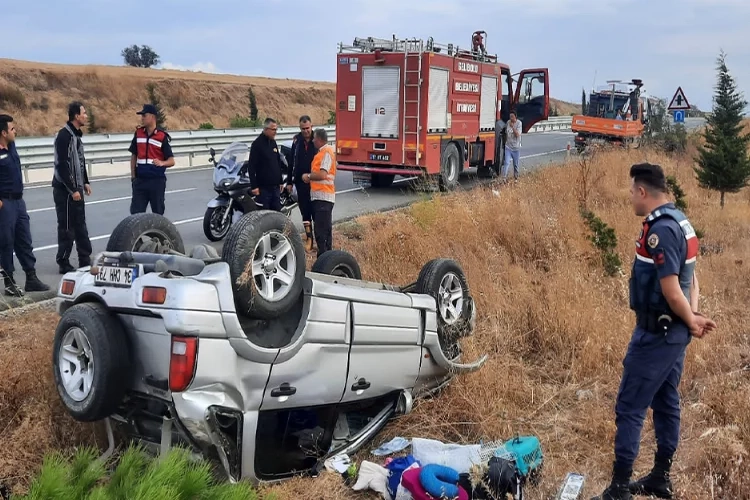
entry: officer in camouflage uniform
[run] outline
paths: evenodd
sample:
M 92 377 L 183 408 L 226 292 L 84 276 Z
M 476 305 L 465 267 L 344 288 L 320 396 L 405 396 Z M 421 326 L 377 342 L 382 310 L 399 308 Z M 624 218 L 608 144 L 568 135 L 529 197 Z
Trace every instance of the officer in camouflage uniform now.
M 615 409 L 616 416 L 615 455 L 613 479 L 603 494 L 591 500 L 613 500 L 632 499 L 633 494 L 653 495 L 659 498 L 672 498 L 672 486 L 669 474 L 673 456 L 679 442 L 680 412 L 678 388 L 682 373 L 686 348 L 692 336 L 700 338 L 716 328 L 716 324 L 698 312 L 698 284 L 694 272 L 699 245 L 695 232 L 685 215 L 668 201 L 666 179 L 660 166 L 644 163 L 631 166 L 630 174 L 632 179 L 631 200 L 637 216 L 645 216 L 642 230 L 636 245 L 636 255 L 630 280 L 630 307 L 635 311 L 636 325 L 623 363 L 624 369 Z M 652 407 L 657 446 L 654 467 L 648 475 L 634 483 L 630 481 L 634 462 L 638 454 L 642 427 L 648 407 Z

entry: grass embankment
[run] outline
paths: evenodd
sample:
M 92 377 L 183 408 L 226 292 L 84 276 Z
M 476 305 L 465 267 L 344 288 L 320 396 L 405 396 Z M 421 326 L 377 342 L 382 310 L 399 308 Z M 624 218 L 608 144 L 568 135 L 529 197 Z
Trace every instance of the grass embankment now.
M 378 439 L 419 436 L 464 443 L 532 434 L 539 435 L 545 455 L 544 479 L 539 488 L 529 490 L 529 498 L 550 498 L 569 470 L 587 474 L 586 498 L 600 491 L 610 478 L 614 429 L 613 406 L 634 318 L 627 305 L 627 275 L 641 224 L 628 203 L 628 165 L 644 159 L 661 163 L 682 185 L 693 224 L 705 233 L 698 263 L 703 311 L 718 322 L 719 330 L 709 338 L 693 341 L 689 346 L 681 388 L 683 408 L 682 438 L 673 471 L 679 499 L 750 498 L 750 469 L 747 464 L 750 441 L 750 314 L 750 221 L 748 192 L 728 196 L 726 208 L 720 211 L 718 195 L 697 188 L 689 162 L 643 151 L 628 153 L 604 153 L 595 158 L 588 173 L 588 209 L 616 231 L 617 243 L 614 252 L 622 259 L 624 275 L 606 276 L 601 255 L 588 238 L 591 233 L 578 208 L 581 170 L 577 164 L 549 168 L 523 179 L 517 185 L 438 197 L 398 212 L 366 216 L 337 229 L 334 242 L 356 255 L 366 279 L 410 283 L 427 260 L 441 255 L 457 259 L 465 269 L 479 310 L 476 335 L 464 341 L 467 360 L 488 352 L 490 359 L 480 372 L 457 379 L 439 398 L 417 402 L 413 413 L 392 423 Z M 0 476 L 20 490 L 38 469 L 44 452 L 95 442 L 93 427 L 74 424 L 60 409 L 50 373 L 50 346 L 56 319 L 52 311 L 0 322 Z M 344 487 L 340 477 L 326 473 L 318 479 L 297 479 L 269 489 L 279 498 L 363 498 Z M 650 469 L 655 440 L 649 415 L 645 425 L 637 474 Z M 365 451 L 360 458 L 374 459 Z

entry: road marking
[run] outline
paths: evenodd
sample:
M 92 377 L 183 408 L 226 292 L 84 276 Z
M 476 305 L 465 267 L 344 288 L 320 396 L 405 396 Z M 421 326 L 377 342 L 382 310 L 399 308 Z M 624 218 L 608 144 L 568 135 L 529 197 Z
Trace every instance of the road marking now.
M 126 200 L 130 200 L 133 196 L 125 196 L 127 197 L 122 197 L 99 200 L 88 202 L 86 202 L 86 206 L 104 203 L 106 203 Z M 198 188 L 184 188 L 186 189 L 171 190 L 165 191 L 165 194 L 172 194 L 176 193 L 193 191 Z M 26 211 L 29 213 L 36 213 L 55 210 L 55 207 L 46 207 L 44 208 L 34 209 Z
M 567 149 L 560 149 L 547 152 L 523 156 L 519 157 L 522 159 L 549 155 L 561 152 L 567 151 Z M 172 223 L 175 225 L 180 225 L 203 221 L 204 217 L 201 216 L 188 219 L 179 220 Z M 56 244 L 44 246 L 35 248 L 34 247 L 33 252 L 57 249 L 58 245 Z M 111 233 L 109 234 L 92 237 L 91 236 L 90 241 L 97 241 L 111 237 Z M 362 190 L 362 188 L 353 188 L 345 190 L 337 191 L 336 194 L 343 194 Z M 394 183 L 401 182 L 405 182 L 413 179 L 413 177 L 396 180 Z
M 205 218 L 202 216 L 200 217 L 196 217 L 194 218 L 181 220 L 172 222 L 173 225 L 179 225 L 201 221 Z M 34 252 L 57 249 L 58 245 L 55 244 L 34 248 L 33 251 Z M 91 236 L 90 241 L 96 241 L 108 238 L 111 236 L 111 233 L 109 234 L 92 237 Z
M 213 170 L 214 167 L 180 167 L 169 173 L 169 177 L 174 175 L 207 170 Z M 128 175 L 116 176 L 110 176 L 92 179 L 91 178 L 90 183 L 106 181 L 129 179 L 131 178 L 129 174 Z M 50 188 L 49 184 L 45 183 L 43 184 L 41 180 L 39 183 L 24 186 L 24 189 L 31 189 Z M 49 169 L 53 167 L 45 167 Z

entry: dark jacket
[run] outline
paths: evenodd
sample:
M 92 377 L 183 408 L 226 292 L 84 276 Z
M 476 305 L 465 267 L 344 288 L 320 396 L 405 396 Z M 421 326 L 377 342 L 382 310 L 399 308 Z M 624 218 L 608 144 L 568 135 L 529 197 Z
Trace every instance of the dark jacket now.
M 265 134 L 261 133 L 251 144 L 249 159 L 248 171 L 252 189 L 261 188 L 278 187 L 283 184 L 281 156 L 276 141 L 267 137 Z
M 0 193 L 10 194 L 16 195 L 23 193 L 23 184 L 22 167 L 19 155 L 16 149 L 15 143 L 10 143 L 7 149 L 0 149 Z
M 291 147 L 291 158 L 289 165 L 293 175 L 288 179 L 288 184 L 296 183 L 297 184 L 303 184 L 302 175 L 311 172 L 311 166 L 313 159 L 319 150 L 314 145 L 312 139 L 307 143 L 299 132 L 293 139 L 293 143 Z
M 84 185 L 89 183 L 85 163 L 83 144 L 81 139 L 83 134 L 80 129 L 76 129 L 69 120 L 66 127 L 61 128 L 56 137 L 54 145 L 55 151 L 54 173 L 52 183 L 53 188 L 64 189 L 70 193 L 77 191 L 81 191 Z M 74 167 L 75 159 L 74 161 L 75 150 L 78 150 L 79 166 L 78 170 Z M 71 129 L 74 133 L 73 135 L 68 129 Z

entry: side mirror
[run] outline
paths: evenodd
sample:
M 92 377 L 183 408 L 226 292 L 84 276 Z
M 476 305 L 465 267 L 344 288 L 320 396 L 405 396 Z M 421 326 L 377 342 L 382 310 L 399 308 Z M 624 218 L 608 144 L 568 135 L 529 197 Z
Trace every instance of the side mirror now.
M 212 158 L 215 157 L 215 152 L 214 148 L 211 147 L 209 150 L 210 155 Z

